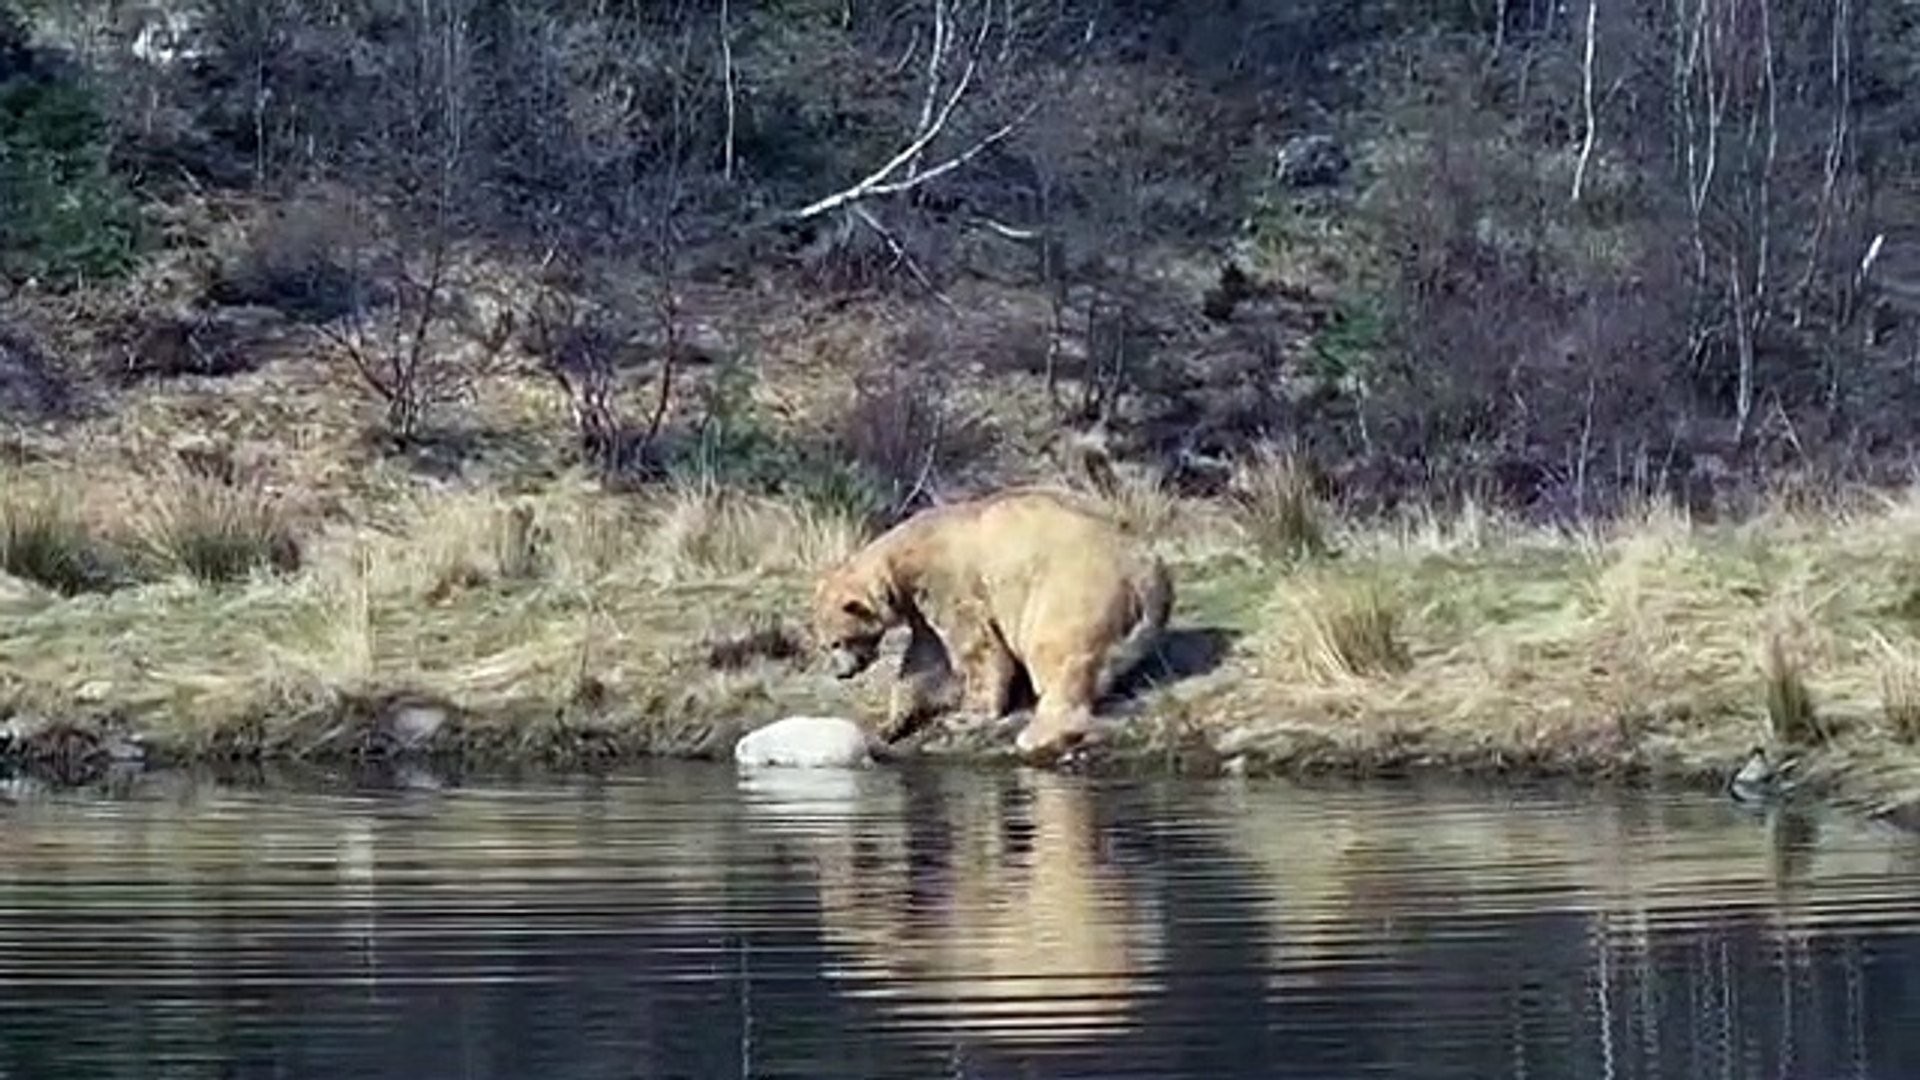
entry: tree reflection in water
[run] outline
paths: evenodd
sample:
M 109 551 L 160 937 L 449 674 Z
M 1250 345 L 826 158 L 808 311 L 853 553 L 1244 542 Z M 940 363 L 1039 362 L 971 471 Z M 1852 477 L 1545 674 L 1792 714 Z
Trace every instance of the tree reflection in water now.
M 1706 798 L 1664 797 L 1618 802 L 1354 787 L 1089 781 L 1037 773 L 891 770 L 736 777 L 729 768 L 666 764 L 612 780 L 407 787 L 229 786 L 177 776 L 152 776 L 116 796 L 30 797 L 8 808 L 0 837 L 0 1071 L 32 1077 L 928 1076 L 1893 1077 L 1920 1075 L 1920 866 L 1913 839 L 1845 821 L 1749 814 Z

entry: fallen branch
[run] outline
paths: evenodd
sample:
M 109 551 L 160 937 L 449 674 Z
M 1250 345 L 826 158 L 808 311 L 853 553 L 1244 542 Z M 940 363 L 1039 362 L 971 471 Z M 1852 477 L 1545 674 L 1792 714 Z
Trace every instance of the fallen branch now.
M 928 82 L 914 136 L 898 152 L 853 185 L 783 215 L 792 220 L 808 220 L 869 198 L 902 194 L 963 167 L 989 149 L 1010 137 L 1038 110 L 1042 99 L 1034 98 L 1011 119 L 964 149 L 929 167 L 918 167 L 924 153 L 947 129 L 953 114 L 974 84 L 982 48 L 992 27 L 991 10 L 983 11 L 964 65 L 952 89 L 941 99 L 938 85 L 953 35 L 945 0 L 935 0 L 933 44 L 927 66 Z M 1086 36 L 1090 40 L 1093 28 L 1090 22 Z

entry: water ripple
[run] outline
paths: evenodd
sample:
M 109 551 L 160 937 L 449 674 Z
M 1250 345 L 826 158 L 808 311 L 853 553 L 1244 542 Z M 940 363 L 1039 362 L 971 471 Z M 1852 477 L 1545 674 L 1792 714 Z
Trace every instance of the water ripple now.
M 1038 774 L 888 770 L 736 776 L 728 769 L 681 764 L 616 778 L 395 789 L 374 784 L 247 787 L 162 775 L 109 797 L 43 793 L 0 809 L 0 1076 L 921 1077 L 1908 1077 L 1920 1066 L 1920 843 L 1903 834 L 1835 818 L 1753 815 L 1709 798 L 1665 795 L 1615 801 L 1425 789 L 1240 783 L 1102 783 Z

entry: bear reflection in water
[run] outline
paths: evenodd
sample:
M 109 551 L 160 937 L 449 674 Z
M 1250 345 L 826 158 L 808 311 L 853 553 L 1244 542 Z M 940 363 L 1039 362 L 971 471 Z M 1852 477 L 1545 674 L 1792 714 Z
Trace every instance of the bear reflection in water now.
M 1072 777 L 1022 771 L 985 783 L 973 775 L 946 777 L 870 770 L 860 772 L 772 771 L 742 778 L 756 824 L 797 844 L 814 874 L 826 944 L 845 961 L 826 970 L 846 994 L 876 1001 L 906 1026 L 944 1044 L 963 1030 L 971 1041 L 995 1044 L 1072 1044 L 1107 1039 L 1134 1024 L 1133 1003 L 1151 991 L 1163 957 L 1160 911 L 1133 888 L 1105 853 L 1092 791 Z

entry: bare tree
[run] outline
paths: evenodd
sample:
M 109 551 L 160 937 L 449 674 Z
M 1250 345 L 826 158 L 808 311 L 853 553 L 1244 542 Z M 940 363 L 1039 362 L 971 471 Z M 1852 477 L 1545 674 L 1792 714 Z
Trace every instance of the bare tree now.
M 582 299 L 573 281 L 545 282 L 531 305 L 527 322 L 527 347 L 542 371 L 558 386 L 567 404 L 581 454 L 603 472 L 612 472 L 620 465 L 626 441 L 626 428 L 619 414 L 617 395 L 618 360 L 624 344 L 621 333 L 606 319 L 605 314 Z
M 723 177 L 730 183 L 734 178 L 734 163 L 737 110 L 735 77 L 729 0 L 719 0 L 719 33 L 725 90 L 724 99 L 725 127 L 723 146 Z
M 955 0 L 932 0 L 933 41 L 927 68 L 927 83 L 918 125 L 903 147 L 872 171 L 853 184 L 790 212 L 791 218 L 806 220 L 867 199 L 905 193 L 962 167 L 1015 132 L 1039 106 L 1039 100 L 1028 102 L 1015 116 L 931 166 L 921 170 L 918 162 L 946 130 L 956 111 L 974 87 L 989 35 L 995 27 L 993 0 L 983 0 L 977 6 L 977 24 L 952 87 L 942 88 L 942 78 L 952 47 Z
M 916 121 L 898 150 L 854 183 L 786 213 L 790 220 L 806 221 L 837 212 L 845 215 L 848 226 L 868 231 L 880 240 L 892 257 L 894 265 L 905 269 L 926 291 L 944 304 L 949 302 L 873 205 L 884 199 L 913 192 L 934 181 L 953 174 L 1014 135 L 1042 107 L 1044 96 L 1032 93 L 1004 120 L 977 137 L 957 141 L 947 138 L 958 126 L 956 120 L 965 107 L 981 105 L 994 97 L 985 85 L 989 64 L 1008 76 L 1024 10 L 1002 0 L 930 0 L 928 47 Z M 904 68 L 918 48 L 918 37 L 901 64 Z M 952 144 L 942 156 L 934 152 L 944 139 Z M 1093 37 L 1090 22 L 1082 36 L 1082 45 Z
M 1577 204 L 1581 199 L 1584 183 L 1595 144 L 1597 131 L 1597 120 L 1595 102 L 1595 64 L 1598 0 L 1588 0 L 1585 29 L 1585 43 L 1582 67 L 1582 100 L 1584 116 L 1584 133 L 1572 182 L 1571 200 Z

